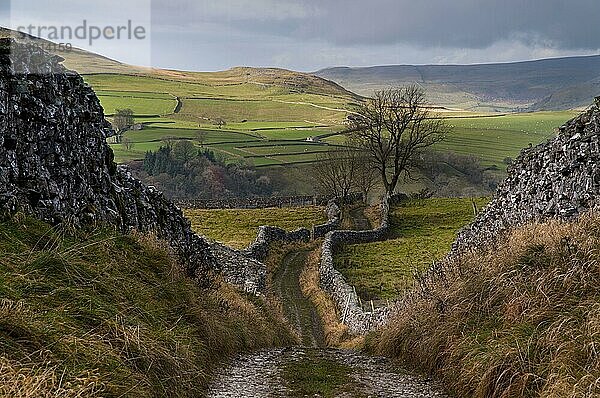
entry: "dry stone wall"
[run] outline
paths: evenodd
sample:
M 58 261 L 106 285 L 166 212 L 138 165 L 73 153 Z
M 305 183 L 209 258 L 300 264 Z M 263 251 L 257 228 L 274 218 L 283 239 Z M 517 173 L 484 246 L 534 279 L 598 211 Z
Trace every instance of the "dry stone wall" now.
M 334 266 L 334 257 L 336 249 L 344 245 L 362 243 L 366 243 L 385 240 L 389 229 L 389 210 L 390 202 L 396 199 L 385 198 L 381 204 L 380 216 L 381 222 L 379 227 L 373 230 L 363 231 L 352 231 L 348 230 L 327 232 L 321 250 L 321 260 L 319 270 L 321 288 L 331 295 L 341 314 L 341 321 L 347 326 L 352 334 L 364 334 L 384 324 L 388 320 L 389 312 L 388 308 L 378 308 L 373 311 L 365 311 L 362 307 L 359 299 L 353 287 L 349 285 L 342 275 Z
M 236 250 L 220 243 L 213 243 L 210 248 L 212 254 L 220 266 L 221 272 L 227 282 L 242 287 L 244 291 L 255 294 L 266 291 L 266 266 L 259 261 L 248 256 L 244 251 Z
M 319 196 L 286 196 L 284 197 L 267 197 L 245 198 L 221 199 L 208 199 L 186 200 L 176 200 L 176 203 L 182 208 L 205 209 L 250 209 L 273 208 L 298 207 L 315 206 L 325 206 L 330 198 Z
M 549 219 L 572 220 L 581 214 L 592 209 L 598 209 L 600 205 L 600 97 L 597 97 L 594 104 L 580 115 L 564 124 L 559 130 L 558 135 L 547 142 L 531 148 L 524 149 L 508 170 L 508 177 L 499 187 L 492 200 L 478 216 L 472 224 L 460 231 L 446 260 L 436 263 L 418 278 L 420 289 L 405 297 L 403 301 L 410 301 L 415 295 L 429 297 L 429 286 L 447 278 L 447 270 L 454 268 L 456 258 L 463 253 L 483 248 L 489 248 L 502 243 L 502 236 L 511 229 L 528 223 L 545 221 Z M 403 302 L 399 302 L 394 312 L 402 311 Z
M 288 232 L 281 228 L 270 226 L 261 226 L 259 228 L 257 236 L 254 242 L 244 251 L 244 255 L 255 260 L 264 261 L 268 254 L 271 245 L 276 242 L 282 243 L 303 242 L 308 242 L 312 238 L 309 229 L 301 228 L 291 232 Z
M 191 200 L 189 199 L 175 200 L 175 203 L 182 208 L 203 209 L 251 209 L 274 208 L 300 207 L 315 206 L 326 206 L 331 201 L 329 196 L 284 196 L 262 197 L 237 198 L 223 199 L 199 199 Z M 352 193 L 345 198 L 345 203 L 356 203 L 363 200 L 362 193 Z
M 331 199 L 333 200 L 328 201 L 326 208 L 326 214 L 328 219 L 327 223 L 319 225 L 313 227 L 312 235 L 314 239 L 318 239 L 324 237 L 328 233 L 334 230 L 338 229 L 341 223 L 341 218 L 342 214 L 336 199 Z

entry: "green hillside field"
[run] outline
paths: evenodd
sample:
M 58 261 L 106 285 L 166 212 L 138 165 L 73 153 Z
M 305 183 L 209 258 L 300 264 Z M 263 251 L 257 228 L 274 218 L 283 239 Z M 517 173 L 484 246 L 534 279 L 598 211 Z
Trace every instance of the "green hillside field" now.
M 462 154 L 473 154 L 480 157 L 484 165 L 489 166 L 495 165 L 501 167 L 506 157 L 514 158 L 522 148 L 527 148 L 529 144 L 536 145 L 553 137 L 558 127 L 577 115 L 577 112 L 567 111 L 558 111 L 554 112 L 543 112 L 511 114 L 487 117 L 465 118 L 453 118 L 446 120 L 452 131 L 445 140 L 436 147 L 441 150 L 451 151 Z
M 184 210 L 184 214 L 192 222 L 192 227 L 197 233 L 205 236 L 209 239 L 222 242 L 232 247 L 240 249 L 247 247 L 256 237 L 259 227 L 263 225 L 272 225 L 288 230 L 294 230 L 302 227 L 310 229 L 313 225 L 317 225 L 326 222 L 324 207 L 300 207 L 294 208 L 246 209 L 217 209 L 213 210 L 191 209 Z
M 94 88 L 109 118 L 118 109 L 130 108 L 134 111 L 136 122 L 144 124 L 144 130 L 125 133 L 134 144 L 127 151 L 120 145 L 113 145 L 118 162 L 125 162 L 143 159 L 145 151 L 158 149 L 167 137 L 197 141 L 197 131 L 204 131 L 203 144 L 221 155 L 230 162 L 242 162 L 260 167 L 278 166 L 314 162 L 319 152 L 334 149 L 344 141 L 345 120 L 361 99 L 337 86 L 330 86 L 329 82 L 290 71 L 270 70 L 261 74 L 259 69 L 244 73 L 239 67 L 229 71 L 209 73 L 158 71 L 147 74 L 123 74 L 105 73 L 84 75 L 85 80 Z M 505 114 L 442 110 L 437 113 L 446 119 L 452 130 L 445 141 L 437 145 L 438 150 L 477 155 L 485 166 L 495 166 L 503 171 L 505 158 L 515 158 L 522 148 L 542 142 L 553 136 L 555 129 L 574 116 L 575 112 L 565 111 Z M 221 118 L 227 123 L 219 129 L 213 122 Z M 308 137 L 321 137 L 320 142 L 307 142 Z
M 116 109 L 131 108 L 136 115 L 136 121 L 146 124 L 144 130 L 126 133 L 134 144 L 127 152 L 119 145 L 113 145 L 118 161 L 123 162 L 142 159 L 146 151 L 159 149 L 166 137 L 195 140 L 200 129 L 206 133 L 203 144 L 231 161 L 241 161 L 260 167 L 313 162 L 320 151 L 333 149 L 344 141 L 343 135 L 335 134 L 345 130 L 344 121 L 347 113 L 336 109 L 351 109 L 356 104 L 352 98 L 343 99 L 313 94 L 278 93 L 273 89 L 266 90 L 255 88 L 255 93 L 246 85 L 222 88 L 227 97 L 218 97 L 213 87 L 195 83 L 168 81 L 137 76 L 107 75 L 92 75 L 85 78 L 95 88 L 108 115 L 113 114 Z M 446 140 L 437 146 L 439 150 L 478 155 L 485 166 L 497 166 L 502 170 L 504 158 L 515 158 L 521 149 L 531 144 L 535 145 L 552 137 L 556 128 L 574 116 L 575 112 L 557 111 L 514 114 L 445 114 L 451 131 Z M 228 123 L 220 129 L 211 122 L 219 117 Z M 319 143 L 306 142 L 308 137 L 327 136 Z M 176 114 L 177 102 L 176 97 L 182 102 Z
M 441 259 L 449 251 L 459 229 L 471 222 L 474 217 L 471 198 L 435 198 L 404 202 L 391 209 L 391 229 L 387 240 L 382 242 L 350 245 L 343 247 L 335 256 L 336 267 L 351 284 L 355 286 L 359 295 L 365 300 L 394 299 L 414 283 L 413 273 L 422 271 L 431 265 L 433 261 Z M 488 198 L 474 199 L 480 209 L 488 203 Z
M 313 162 L 320 151 L 331 149 L 327 144 L 342 144 L 345 137 L 335 134 L 344 130 L 346 117 L 362 98 L 337 84 L 314 75 L 273 68 L 253 68 L 241 67 L 219 72 L 190 72 L 144 68 L 128 65 L 85 51 L 76 50 L 60 53 L 66 67 L 78 71 L 96 92 L 109 118 L 118 109 L 131 108 L 136 116 L 136 122 L 147 124 L 142 132 L 128 133 L 134 145 L 126 151 L 121 145 L 113 145 L 118 163 L 143 159 L 146 151 L 159 149 L 165 137 L 195 140 L 197 130 L 207 131 L 205 144 L 231 162 L 243 162 L 262 167 L 278 166 Z M 448 122 L 455 128 L 444 143 L 438 144 L 438 149 L 479 156 L 485 165 L 504 169 L 503 160 L 508 157 L 514 158 L 522 148 L 542 142 L 552 135 L 554 129 L 572 117 L 574 113 L 566 111 L 500 115 L 496 113 L 486 113 L 489 107 L 484 106 L 476 113 L 454 109 L 477 109 L 478 98 L 469 93 L 466 105 L 456 98 L 441 115 L 453 118 Z M 427 92 L 433 102 L 439 93 L 451 98 L 456 88 L 443 83 L 443 79 L 459 75 L 466 86 L 480 89 L 482 84 L 496 97 L 508 96 L 505 81 L 513 81 L 521 73 L 521 80 L 537 76 L 540 69 L 550 73 L 545 87 L 550 87 L 564 75 L 588 81 L 585 77 L 595 70 L 596 56 L 569 59 L 473 67 L 477 74 L 460 75 L 462 67 L 425 67 L 437 85 Z M 386 86 L 402 84 L 398 74 L 410 77 L 406 82 L 415 82 L 415 67 L 388 67 L 350 70 L 321 71 L 318 75 L 347 84 L 349 79 L 339 79 L 339 72 L 351 73 L 353 82 L 369 84 L 371 77 Z M 557 62 L 564 66 L 558 77 L 553 75 L 554 68 L 547 68 Z M 329 137 L 318 143 L 305 143 L 306 139 L 314 136 Z M 213 121 L 222 118 L 227 124 L 218 130 Z M 11 31 L 0 28 L 0 38 L 10 35 Z M 37 44 L 48 42 L 30 37 L 27 41 Z M 489 85 L 489 76 L 497 76 L 496 85 Z M 376 73 L 364 81 L 366 71 Z M 291 141 L 308 146 L 289 145 Z M 257 153 L 253 148 L 262 148 Z
M 144 124 L 144 130 L 128 132 L 126 136 L 134 144 L 127 151 L 120 145 L 112 145 L 118 162 L 124 162 L 143 159 L 145 152 L 158 149 L 167 137 L 182 139 L 197 140 L 198 131 L 204 131 L 203 144 L 231 161 L 242 161 L 258 166 L 267 166 L 309 162 L 314 161 L 318 153 L 331 148 L 328 143 L 315 143 L 305 142 L 308 137 L 332 134 L 343 130 L 347 111 L 356 105 L 356 98 L 346 94 L 314 94 L 310 92 L 299 93 L 296 89 L 247 82 L 231 83 L 231 77 L 224 74 L 221 81 L 212 76 L 208 79 L 199 74 L 195 79 L 179 80 L 165 77 L 114 74 L 96 74 L 85 76 L 86 82 L 95 89 L 109 118 L 118 109 L 130 108 L 134 111 L 136 122 Z M 227 124 L 219 128 L 213 123 L 217 119 L 223 119 Z M 314 90 L 326 90 L 326 88 L 319 87 Z

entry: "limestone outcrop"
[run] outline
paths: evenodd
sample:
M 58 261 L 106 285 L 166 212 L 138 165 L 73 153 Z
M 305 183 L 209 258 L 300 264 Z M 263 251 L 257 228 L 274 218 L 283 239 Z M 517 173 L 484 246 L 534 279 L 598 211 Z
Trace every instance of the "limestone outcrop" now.
M 202 284 L 208 283 L 212 274 L 223 273 L 226 280 L 243 285 L 264 286 L 264 265 L 231 255 L 226 259 L 215 256 L 210 244 L 202 237 L 193 233 L 189 222 L 178 208 L 155 189 L 145 186 L 131 175 L 126 167 L 116 167 L 113 153 L 105 140 L 113 134 L 110 124 L 105 120 L 103 110 L 96 95 L 79 75 L 64 68 L 59 57 L 53 56 L 34 46 L 17 43 L 11 39 L 0 39 L 0 214 L 5 217 L 21 210 L 53 225 L 64 223 L 78 228 L 99 225 L 111 225 L 125 234 L 133 230 L 153 233 L 170 244 L 187 274 Z
M 569 220 L 590 209 L 596 208 L 600 203 L 600 96 L 589 109 L 560 127 L 558 135 L 550 141 L 531 148 L 524 149 L 508 170 L 508 177 L 499 187 L 493 199 L 472 224 L 460 232 L 453 246 L 452 254 L 474 249 L 493 241 L 500 234 L 510 228 L 532 222 L 538 222 L 553 218 L 565 220 Z

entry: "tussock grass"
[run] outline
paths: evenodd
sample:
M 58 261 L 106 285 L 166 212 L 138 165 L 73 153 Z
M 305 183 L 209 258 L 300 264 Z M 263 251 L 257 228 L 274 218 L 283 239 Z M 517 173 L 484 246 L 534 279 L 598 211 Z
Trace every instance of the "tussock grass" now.
M 2 383 L 0 386 L 0 396 L 7 397 L 65 398 L 74 398 L 96 396 L 103 390 L 103 384 L 98 379 L 94 371 L 86 372 L 75 376 L 66 381 L 63 379 L 64 374 L 58 367 L 42 363 L 34 364 L 20 363 L 16 361 L 12 361 L 4 357 L 0 357 L 0 379 Z
M 50 226 L 23 216 L 0 224 L 0 396 L 21 397 L 90 397 L 201 396 L 205 391 L 211 371 L 221 360 L 242 350 L 287 343 L 292 339 L 275 312 L 262 300 L 241 294 L 225 284 L 216 282 L 209 290 L 203 290 L 180 273 L 178 266 L 166 247 L 151 236 L 119 235 L 111 231 L 73 232 Z
M 336 305 L 330 296 L 320 288 L 319 266 L 320 262 L 320 247 L 322 241 L 313 242 L 314 249 L 308 257 L 307 265 L 300 277 L 300 286 L 304 295 L 314 304 L 321 319 L 324 332 L 326 345 L 330 347 L 355 348 L 362 346 L 363 340 L 361 337 L 352 338 L 348 331 L 348 327 L 339 321 L 340 319 Z
M 460 397 L 593 397 L 600 395 L 600 214 L 584 215 L 575 223 L 550 222 L 522 227 L 503 237 L 490 249 L 466 254 L 444 265 L 443 272 L 425 280 L 420 294 L 406 299 L 404 305 L 386 328 L 369 338 L 368 347 L 378 353 L 392 356 L 439 376 Z

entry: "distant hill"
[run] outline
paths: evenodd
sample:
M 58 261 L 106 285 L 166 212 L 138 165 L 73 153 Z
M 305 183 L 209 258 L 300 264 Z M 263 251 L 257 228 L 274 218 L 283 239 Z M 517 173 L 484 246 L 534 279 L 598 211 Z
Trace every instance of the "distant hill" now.
M 78 49 L 71 51 L 56 51 L 55 45 L 48 41 L 15 33 L 7 29 L 0 29 L 0 37 L 12 37 L 21 42 L 37 45 L 62 58 L 65 66 L 80 73 L 95 92 L 109 120 L 118 109 L 132 109 L 137 128 L 126 133 L 129 144 L 125 146 L 111 140 L 111 146 L 118 162 L 130 162 L 142 160 L 148 151 L 157 151 L 168 139 L 187 140 L 208 148 L 227 163 L 237 162 L 261 167 L 284 166 L 314 162 L 320 153 L 330 149 L 329 143 L 312 137 L 328 138 L 346 129 L 347 116 L 362 98 L 335 83 L 310 74 L 274 68 L 260 68 L 238 67 L 216 72 L 197 72 L 147 68 L 129 65 L 100 55 Z
M 318 76 L 334 81 L 347 89 L 362 95 L 368 96 L 378 89 L 410 83 L 420 83 L 427 91 L 431 102 L 437 105 L 466 109 L 493 110 L 503 111 L 527 108 L 531 110 L 564 110 L 585 106 L 592 102 L 593 97 L 600 94 L 600 56 L 583 56 L 510 63 L 467 65 L 427 65 L 419 66 L 405 65 L 356 68 L 340 67 L 325 69 L 314 73 Z
M 259 86 L 272 86 L 281 87 L 292 92 L 308 93 L 320 95 L 326 95 L 358 99 L 358 96 L 335 83 L 310 74 L 275 68 L 261 68 L 239 67 L 219 72 L 202 72 L 180 71 L 151 68 L 130 65 L 87 51 L 75 48 L 71 51 L 52 51 L 52 42 L 32 36 L 21 34 L 6 28 L 0 27 L 0 37 L 12 37 L 22 42 L 27 42 L 39 45 L 49 52 L 54 53 L 64 59 L 64 65 L 68 68 L 74 70 L 83 75 L 100 74 L 124 74 L 141 75 L 178 80 L 190 83 L 203 83 L 219 85 L 253 83 Z
M 81 74 L 98 73 L 129 73 L 148 72 L 149 68 L 134 67 L 100 55 L 75 48 L 70 51 L 53 52 L 65 59 L 64 64 L 67 68 L 74 70 Z M 0 38 L 12 37 L 20 42 L 25 42 L 37 45 L 52 53 L 50 50 L 53 46 L 52 42 L 32 36 L 21 34 L 6 28 L 0 27 Z
M 231 79 L 268 85 L 275 85 L 310 93 L 353 97 L 358 98 L 356 94 L 329 80 L 310 74 L 298 72 L 277 68 L 265 68 L 237 67 L 223 72 L 213 72 L 229 76 Z
M 586 83 L 573 85 L 557 91 L 544 98 L 531 106 L 530 109 L 534 111 L 541 110 L 556 110 L 580 108 L 584 108 L 590 105 L 590 99 L 600 95 L 600 77 Z

